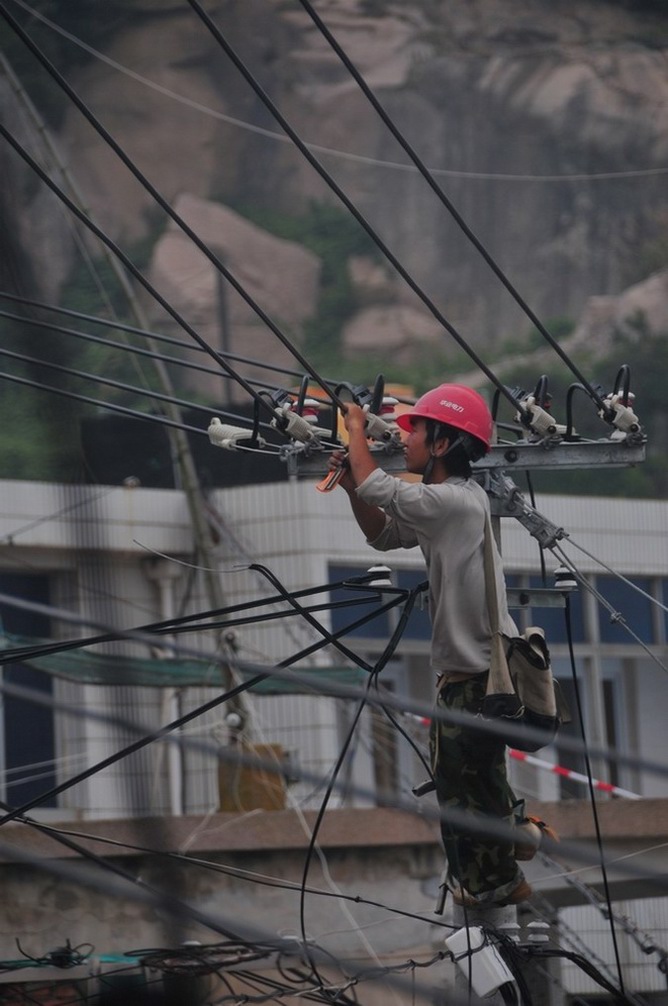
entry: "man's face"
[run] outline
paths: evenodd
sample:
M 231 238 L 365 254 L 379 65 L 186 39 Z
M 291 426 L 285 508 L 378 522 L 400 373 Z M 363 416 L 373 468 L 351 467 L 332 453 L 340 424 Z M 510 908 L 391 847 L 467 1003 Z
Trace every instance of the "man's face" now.
M 427 431 L 427 425 L 426 420 L 416 417 L 411 420 L 411 429 L 405 442 L 405 462 L 407 471 L 414 474 L 423 474 L 431 455 L 431 447 L 426 443 Z

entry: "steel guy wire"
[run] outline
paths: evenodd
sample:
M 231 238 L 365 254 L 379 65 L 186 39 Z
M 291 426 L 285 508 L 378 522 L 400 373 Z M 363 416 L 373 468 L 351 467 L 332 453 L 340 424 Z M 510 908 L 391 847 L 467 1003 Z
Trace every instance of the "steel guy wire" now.
M 664 604 L 657 598 L 641 588 L 641 587 L 594 555 L 576 541 L 569 535 L 568 542 L 611 574 L 639 594 L 644 597 L 657 607 L 668 613 L 668 605 Z
M 616 610 L 610 603 L 589 581 L 585 575 L 580 572 L 560 546 L 556 545 L 549 550 L 557 557 L 558 561 L 564 564 L 577 579 L 580 584 L 598 601 L 599 605 L 606 609 L 611 614 L 610 623 L 617 624 L 632 637 L 637 644 L 644 650 L 647 655 L 660 669 L 668 674 L 668 667 L 634 631 L 629 625 L 622 613 Z
M 496 376 L 442 313 L 433 301 L 419 285 L 355 205 L 307 147 L 226 39 L 213 20 L 197 0 L 188 0 L 189 4 L 256 94 L 292 140 L 302 154 L 371 238 L 402 278 L 439 322 L 513 406 L 521 412 L 523 408 L 510 391 Z
M 159 191 L 138 168 L 58 70 L 1 2 L 0 14 L 81 112 L 89 123 L 163 210 L 206 257 L 214 267 L 230 284 L 248 305 L 337 406 L 344 406 L 338 396 L 255 300 L 223 262 L 175 210 Z M 102 240 L 181 327 L 232 377 L 255 399 L 273 414 L 273 410 L 263 398 L 259 396 L 243 377 L 239 374 L 176 312 L 111 240 L 106 235 Z M 38 174 L 79 218 L 100 238 L 102 233 L 62 190 L 40 169 Z M 23 156 L 35 171 L 39 166 L 23 152 Z M 2 127 L 2 133 L 8 138 L 10 134 Z M 11 140 L 13 146 L 18 149 L 16 141 Z
M 195 110 L 218 120 L 281 143 L 291 143 L 290 138 L 250 122 L 234 117 L 205 105 L 147 78 L 91 46 L 21 0 L 12 0 L 15 4 L 96 59 L 154 91 Z M 668 167 L 647 168 L 614 172 L 586 172 L 552 175 L 513 174 L 468 171 L 431 167 L 429 171 L 433 176 L 489 181 L 567 183 L 632 178 L 645 178 L 658 175 L 668 174 Z M 413 164 L 390 161 L 313 143 L 307 143 L 308 148 L 314 152 L 361 164 L 398 171 L 413 173 L 417 170 Z
M 396 125 L 343 48 L 330 31 L 309 0 L 298 0 L 325 39 L 344 65 L 374 109 L 442 204 L 450 214 L 460 229 L 477 250 L 511 296 L 555 352 L 574 374 L 600 409 L 607 411 L 607 407 L 600 395 L 581 373 L 579 369 L 549 332 L 477 236 L 472 230 L 403 134 Z

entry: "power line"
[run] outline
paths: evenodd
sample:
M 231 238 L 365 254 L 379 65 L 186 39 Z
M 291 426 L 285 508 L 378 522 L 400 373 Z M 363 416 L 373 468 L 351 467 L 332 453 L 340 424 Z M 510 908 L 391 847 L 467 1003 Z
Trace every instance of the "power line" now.
M 57 325 L 53 323 L 0 309 L 0 316 L 24 324 L 48 329 L 56 332 L 154 359 L 215 376 L 230 377 L 226 374 L 220 375 L 217 370 L 182 358 L 165 355 L 127 343 L 119 343 L 102 336 L 97 336 L 90 333 Z M 5 297 L 45 309 L 69 314 L 80 319 L 141 336 L 154 341 L 159 341 L 183 349 L 184 341 L 141 329 L 112 320 L 106 320 L 48 305 L 0 292 L 0 298 Z M 238 354 L 218 351 L 223 358 L 232 360 L 290 376 L 301 377 L 301 372 L 281 367 Z M 249 383 L 261 387 L 267 387 L 257 380 L 249 380 Z M 200 346 L 187 347 L 193 351 L 205 352 Z M 277 390 L 279 386 L 272 386 Z
M 154 91 L 197 111 L 221 121 L 280 143 L 292 143 L 289 137 L 209 107 L 145 77 L 88 44 L 21 0 L 12 1 L 58 34 L 101 62 Z M 612 172 L 582 172 L 545 175 L 466 171 L 434 167 L 429 167 L 429 171 L 433 176 L 474 180 L 527 183 L 574 183 L 584 181 L 590 182 L 632 178 L 643 179 L 654 176 L 668 174 L 668 167 L 649 168 Z M 346 161 L 403 172 L 413 173 L 417 170 L 414 164 L 389 161 L 318 144 L 306 142 L 311 151 Z
M 226 39 L 213 20 L 197 0 L 188 0 L 189 4 L 253 90 L 310 164 L 362 227 L 407 284 L 425 305 L 431 313 L 469 356 L 479 368 L 521 414 L 525 411 L 510 390 L 498 379 L 456 329 L 445 317 L 433 301 L 419 285 L 355 205 L 307 147 Z
M 552 348 L 578 379 L 598 406 L 607 414 L 608 408 L 600 395 L 581 373 L 579 369 L 549 332 L 469 226 L 420 158 L 415 150 L 398 128 L 348 56 L 313 7 L 310 0 L 298 0 L 327 42 L 342 62 L 374 109 L 437 197 L 516 302 Z
M 341 406 L 337 395 L 257 303 L 221 260 L 174 209 L 127 155 L 123 149 L 94 115 L 76 92 L 10 13 L 0 3 L 0 15 L 4 18 L 97 132 L 159 205 L 233 287 L 248 305 L 321 387 L 332 401 Z M 203 348 L 254 398 L 273 414 L 273 409 L 253 389 L 191 326 L 185 324 L 174 309 L 168 306 L 164 298 L 159 298 L 159 302 L 198 344 Z M 121 260 L 154 296 L 158 294 L 124 255 Z M 106 237 L 105 243 L 118 256 L 121 251 Z M 91 228 L 91 221 L 80 211 L 76 214 Z M 75 206 L 63 193 L 61 197 L 74 212 Z M 57 187 L 41 172 L 40 176 L 56 191 Z M 93 231 L 100 237 L 99 227 Z M 3 135 L 9 136 L 3 127 Z

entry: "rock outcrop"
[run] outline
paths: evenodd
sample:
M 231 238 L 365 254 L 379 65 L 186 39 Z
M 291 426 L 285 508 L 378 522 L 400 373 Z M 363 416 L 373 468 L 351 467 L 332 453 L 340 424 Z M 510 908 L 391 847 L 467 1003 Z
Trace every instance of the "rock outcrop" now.
M 520 297 L 546 322 L 558 316 L 577 319 L 592 297 L 615 297 L 660 266 L 668 209 L 668 11 L 599 0 L 545 2 L 541 0 L 457 0 L 453 3 L 382 4 L 372 0 L 323 0 L 316 9 L 445 194 L 448 209 L 420 175 L 305 11 L 273 0 L 210 0 L 205 7 L 242 63 L 377 233 L 458 331 L 480 351 L 493 357 L 505 340 L 521 338 L 531 326 L 522 309 L 470 240 L 474 235 Z M 290 216 L 303 211 L 311 199 L 338 201 L 326 182 L 298 151 L 207 28 L 187 5 L 142 0 L 106 39 L 104 52 L 71 74 L 78 92 L 146 177 L 172 203 L 183 193 L 237 209 L 250 203 Z M 125 248 L 150 232 L 158 216 L 152 196 L 74 109 L 66 116 L 59 140 L 94 216 Z M 411 330 L 417 340 L 435 338 L 437 322 L 388 266 L 377 303 L 369 298 L 343 334 L 347 346 L 367 346 L 381 329 L 401 352 L 410 352 Z M 40 221 L 35 184 L 5 199 L 5 217 Z M 54 243 L 43 246 L 43 230 L 23 224 L 20 231 L 40 275 Z M 310 302 L 312 271 L 300 289 L 301 274 L 285 287 L 283 271 L 274 281 L 295 299 L 294 312 Z M 62 254 L 50 285 L 57 286 L 69 257 Z M 269 339 L 262 348 L 272 356 L 277 346 Z M 256 266 L 248 261 L 242 268 L 249 277 Z M 86 15 L 81 15 L 81 37 L 86 38 Z

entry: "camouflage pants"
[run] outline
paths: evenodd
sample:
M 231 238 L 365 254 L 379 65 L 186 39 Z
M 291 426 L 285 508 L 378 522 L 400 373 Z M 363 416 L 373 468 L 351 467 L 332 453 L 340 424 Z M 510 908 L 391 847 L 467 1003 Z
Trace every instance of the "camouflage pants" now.
M 522 802 L 517 800 L 508 782 L 506 766 L 506 746 L 502 740 L 475 729 L 475 720 L 468 726 L 440 722 L 434 717 L 431 728 L 430 745 L 433 772 L 439 806 L 445 812 L 450 809 L 488 816 L 512 826 Z M 514 857 L 514 843 L 504 838 L 469 833 L 459 824 L 442 820 L 441 830 L 448 866 L 448 883 L 450 887 L 462 886 L 471 894 L 483 901 L 501 901 L 524 879 Z M 483 673 L 460 682 L 448 683 L 440 688 L 437 698 L 437 707 L 475 716 L 479 713 L 485 689 L 487 674 Z

